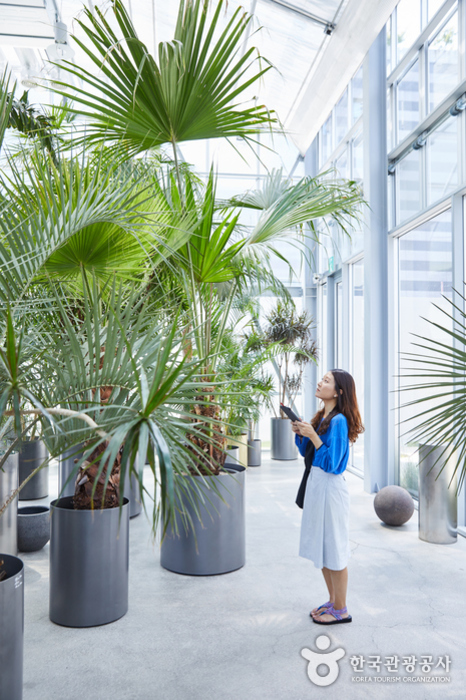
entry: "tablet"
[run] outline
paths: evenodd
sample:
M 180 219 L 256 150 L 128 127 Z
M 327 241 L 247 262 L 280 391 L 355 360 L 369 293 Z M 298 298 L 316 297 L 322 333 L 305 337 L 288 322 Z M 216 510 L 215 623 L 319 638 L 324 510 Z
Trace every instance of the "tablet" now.
M 280 404 L 280 408 L 285 414 L 292 422 L 299 421 L 300 421 L 300 419 L 289 407 L 285 406 L 282 404 Z

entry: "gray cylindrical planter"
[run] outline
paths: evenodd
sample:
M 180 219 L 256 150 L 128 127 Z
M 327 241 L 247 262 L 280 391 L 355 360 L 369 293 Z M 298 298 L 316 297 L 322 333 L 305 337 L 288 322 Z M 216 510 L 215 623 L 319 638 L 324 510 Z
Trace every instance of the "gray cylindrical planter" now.
M 271 418 L 271 458 L 275 460 L 294 460 L 298 458 L 298 451 L 295 442 L 295 435 L 292 430 L 290 419 Z
M 16 556 L 18 551 L 17 546 L 17 519 L 18 497 L 17 495 L 0 518 L 0 552 Z M 3 504 L 19 486 L 19 477 L 18 454 L 13 452 L 7 459 L 0 472 L 0 504 Z
M 41 549 L 46 545 L 50 538 L 50 509 L 46 506 L 30 506 L 26 507 L 22 507 L 18 509 L 18 549 L 22 552 L 28 552 L 37 551 Z
M 5 564 L 0 568 L 8 574 L 0 583 L 0 698 L 7 700 L 22 700 L 23 676 L 24 617 L 24 588 L 23 581 L 24 569 L 23 562 L 16 557 L 2 553 L 0 548 L 0 559 Z
M 235 445 L 228 444 L 227 446 L 226 453 L 226 462 L 235 464 L 239 464 L 239 446 Z
M 60 498 L 74 496 L 75 488 L 75 480 L 74 478 L 67 482 L 68 478 L 75 468 L 77 463 L 81 458 L 83 454 L 83 444 L 78 444 L 67 449 L 59 458 L 59 468 L 58 472 L 59 478 L 59 485 L 58 492 Z
M 212 479 L 216 479 L 220 492 L 226 503 L 222 502 L 219 496 L 205 485 L 202 477 L 193 475 L 179 478 L 197 480 L 198 484 L 206 495 L 205 503 L 199 505 L 203 528 L 187 496 L 183 492 L 177 505 L 183 508 L 192 517 L 197 540 L 198 552 L 196 548 L 194 535 L 191 527 L 186 535 L 180 515 L 176 513 L 176 518 L 179 530 L 179 536 L 174 535 L 170 525 L 161 546 L 161 566 L 176 573 L 191 575 L 211 575 L 227 573 L 243 567 L 245 560 L 245 500 L 244 496 L 245 476 L 245 468 L 236 464 L 231 471 L 214 476 L 203 477 L 207 482 Z
M 134 518 L 140 514 L 142 510 L 142 506 L 140 498 L 140 490 L 137 476 L 133 473 L 129 477 L 129 470 L 128 468 L 125 475 L 124 490 L 124 494 L 129 500 L 130 518 Z
M 456 473 L 452 481 L 455 464 L 454 456 L 451 450 L 447 451 L 431 471 L 432 466 L 444 449 L 444 447 L 437 447 L 428 454 L 432 447 L 428 445 L 419 445 L 419 538 L 428 542 L 439 544 L 449 544 L 457 542 L 457 498 L 455 494 L 457 486 L 457 478 Z M 440 475 L 436 478 L 446 460 L 448 460 Z
M 252 467 L 256 467 L 261 466 L 261 439 L 255 439 L 248 442 L 248 466 Z
M 50 620 L 58 624 L 70 627 L 88 627 L 106 624 L 121 618 L 128 610 L 129 528 L 129 501 L 125 497 L 120 520 L 120 508 L 93 510 L 74 510 L 71 497 L 54 500 L 51 505 L 50 572 Z
M 31 472 L 41 465 L 48 458 L 48 452 L 46 446 L 41 440 L 36 439 L 29 441 L 22 442 L 21 450 L 19 454 L 19 479 L 20 483 L 29 476 Z M 19 496 L 19 500 L 34 500 L 44 498 L 48 496 L 49 479 L 49 466 L 47 465 L 40 470 L 21 490 Z

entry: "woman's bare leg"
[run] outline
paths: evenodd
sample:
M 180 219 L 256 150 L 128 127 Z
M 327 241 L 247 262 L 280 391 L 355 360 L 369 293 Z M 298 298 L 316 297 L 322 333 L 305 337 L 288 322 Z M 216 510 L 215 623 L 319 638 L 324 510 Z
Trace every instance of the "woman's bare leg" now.
M 330 570 L 323 566 L 322 572 L 328 589 L 329 595 L 329 601 L 333 603 L 335 602 L 335 593 Z M 316 614 L 320 608 L 316 607 L 311 612 L 312 615 Z
M 332 589 L 335 595 L 334 602 L 334 606 L 335 610 L 340 610 L 346 607 L 346 599 L 348 579 L 348 570 L 346 566 L 344 569 L 336 571 L 337 570 L 327 570 L 330 575 L 332 583 Z M 319 616 L 319 619 L 325 622 L 335 620 L 334 616 L 328 613 L 326 613 Z M 348 612 L 341 615 L 343 618 L 348 617 Z
M 346 599 L 348 580 L 348 570 L 346 566 L 345 568 L 339 571 L 330 571 L 335 594 L 335 602 L 334 606 L 336 610 L 343 609 L 346 605 Z

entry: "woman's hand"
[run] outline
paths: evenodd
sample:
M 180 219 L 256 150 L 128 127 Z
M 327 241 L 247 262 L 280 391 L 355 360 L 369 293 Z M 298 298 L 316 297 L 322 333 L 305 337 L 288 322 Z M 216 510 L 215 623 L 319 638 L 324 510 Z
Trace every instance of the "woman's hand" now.
M 310 438 L 317 437 L 317 433 L 311 424 L 303 421 L 292 423 L 294 432 L 296 432 L 302 436 Z
M 300 435 L 302 435 L 301 434 L 298 427 L 297 428 L 298 424 L 297 422 L 291 422 L 292 431 L 297 434 Z

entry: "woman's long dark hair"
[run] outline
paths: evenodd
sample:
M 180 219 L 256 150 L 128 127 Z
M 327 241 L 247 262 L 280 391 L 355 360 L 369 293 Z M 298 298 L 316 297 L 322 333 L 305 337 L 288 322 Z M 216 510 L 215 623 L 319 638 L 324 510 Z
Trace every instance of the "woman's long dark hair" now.
M 333 376 L 338 397 L 336 406 L 329 414 L 318 428 L 320 422 L 325 412 L 325 408 L 318 411 L 311 421 L 311 424 L 319 435 L 324 434 L 327 430 L 333 417 L 339 413 L 341 413 L 346 417 L 348 425 L 348 437 L 350 442 L 354 443 L 360 434 L 364 432 L 364 427 L 362 423 L 357 400 L 355 383 L 353 378 L 347 371 L 340 369 L 332 369 L 331 372 Z

